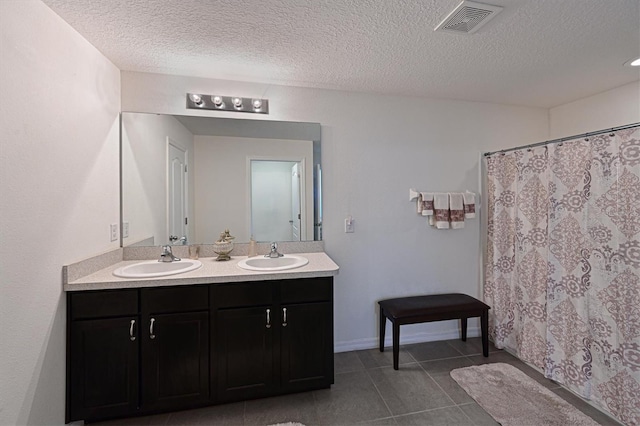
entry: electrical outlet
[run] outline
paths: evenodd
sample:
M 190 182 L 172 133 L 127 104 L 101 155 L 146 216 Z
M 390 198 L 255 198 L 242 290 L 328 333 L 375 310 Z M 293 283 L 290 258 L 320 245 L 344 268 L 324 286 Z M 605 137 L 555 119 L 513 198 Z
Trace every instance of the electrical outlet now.
M 122 228 L 123 234 L 123 238 L 128 238 L 129 234 L 129 222 L 123 222 L 123 230 Z
M 111 224 L 110 227 L 110 241 L 117 241 L 118 239 L 118 225 L 116 224 Z
M 354 231 L 354 221 L 352 217 L 350 216 L 348 216 L 345 220 L 345 233 L 353 233 Z

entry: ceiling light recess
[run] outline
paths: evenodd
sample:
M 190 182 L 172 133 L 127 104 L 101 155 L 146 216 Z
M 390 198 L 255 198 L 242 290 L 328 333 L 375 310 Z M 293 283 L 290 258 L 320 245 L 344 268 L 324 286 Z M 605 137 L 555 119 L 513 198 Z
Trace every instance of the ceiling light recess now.
M 199 109 L 250 113 L 269 114 L 269 103 L 268 99 L 254 98 L 246 98 L 234 96 L 210 95 L 191 93 L 187 93 L 186 100 L 188 109 Z
M 464 0 L 433 30 L 436 31 L 451 32 L 461 34 L 471 34 L 477 31 L 501 11 L 503 7 L 474 2 Z

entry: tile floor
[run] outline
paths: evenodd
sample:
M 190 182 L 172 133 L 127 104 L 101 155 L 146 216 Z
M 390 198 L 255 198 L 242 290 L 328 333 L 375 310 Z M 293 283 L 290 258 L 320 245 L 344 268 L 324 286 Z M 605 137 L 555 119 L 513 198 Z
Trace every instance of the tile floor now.
M 617 425 L 619 424 L 511 355 L 492 346 L 488 359 L 481 356 L 481 343 L 479 338 L 470 338 L 466 343 L 458 340 L 421 343 L 402 346 L 400 353 L 400 369 L 396 372 L 392 367 L 392 355 L 390 347 L 381 354 L 377 349 L 339 353 L 335 355 L 335 384 L 329 389 L 144 417 L 140 417 L 99 423 L 103 425 L 266 425 L 287 422 L 298 422 L 309 425 L 499 425 L 448 375 L 452 369 L 491 362 L 504 362 L 515 366 L 554 392 L 602 425 Z

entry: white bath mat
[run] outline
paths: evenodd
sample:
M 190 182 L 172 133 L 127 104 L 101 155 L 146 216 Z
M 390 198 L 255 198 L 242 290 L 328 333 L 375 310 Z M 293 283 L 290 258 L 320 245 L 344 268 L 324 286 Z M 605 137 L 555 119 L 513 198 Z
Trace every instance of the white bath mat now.
M 493 363 L 456 369 L 450 372 L 451 377 L 490 415 L 503 426 L 597 426 L 597 423 L 558 396 L 535 381 L 517 368 L 505 363 Z

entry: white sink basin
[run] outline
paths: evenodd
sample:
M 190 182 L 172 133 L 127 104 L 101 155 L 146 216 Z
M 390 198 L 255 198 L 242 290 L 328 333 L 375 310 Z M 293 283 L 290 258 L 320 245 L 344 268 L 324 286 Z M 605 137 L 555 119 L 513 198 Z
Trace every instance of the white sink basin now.
M 262 271 L 276 271 L 292 269 L 304 266 L 309 262 L 307 258 L 295 255 L 284 255 L 283 257 L 275 258 L 270 258 L 262 256 L 248 258 L 241 260 L 238 264 L 239 267 L 247 270 Z
M 146 261 L 129 265 L 116 269 L 112 274 L 116 276 L 126 278 L 146 278 L 159 277 L 183 273 L 195 270 L 203 266 L 200 260 L 184 259 L 183 260 L 171 262 L 159 262 L 156 260 Z

